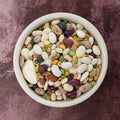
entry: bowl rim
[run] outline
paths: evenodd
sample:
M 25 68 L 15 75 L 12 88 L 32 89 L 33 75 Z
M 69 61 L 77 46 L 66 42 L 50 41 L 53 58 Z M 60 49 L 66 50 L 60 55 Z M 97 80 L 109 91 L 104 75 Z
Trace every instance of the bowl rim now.
M 13 57 L 13 62 L 14 70 L 17 80 L 19 84 L 25 92 L 26 94 L 39 103 L 43 104 L 47 106 L 56 107 L 67 107 L 75 105 L 81 103 L 91 97 L 98 89 L 101 85 L 103 81 L 107 71 L 108 63 L 108 54 L 106 46 L 103 38 L 101 34 L 95 26 L 90 22 L 84 18 L 75 14 L 71 13 L 63 12 L 58 12 L 54 13 L 48 14 L 38 18 L 28 25 L 23 31 L 20 35 L 15 46 Z M 41 25 L 46 22 L 53 20 L 54 19 L 65 19 L 70 20 L 74 22 L 79 23 L 85 27 L 93 36 L 97 41 L 100 48 L 102 52 L 102 67 L 100 75 L 96 85 L 89 91 L 81 96 L 70 101 L 58 101 L 52 102 L 54 101 L 47 100 L 39 96 L 30 89 L 27 84 L 22 74 L 19 64 L 19 59 L 20 51 L 22 47 L 23 43 L 25 39 L 33 30 Z

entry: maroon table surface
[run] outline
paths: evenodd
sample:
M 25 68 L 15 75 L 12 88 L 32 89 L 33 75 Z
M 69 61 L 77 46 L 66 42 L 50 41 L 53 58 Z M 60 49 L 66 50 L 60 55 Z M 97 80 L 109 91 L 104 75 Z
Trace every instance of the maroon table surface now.
M 120 120 L 120 0 L 0 0 L 0 120 L 64 120 L 68 119 L 69 120 Z M 49 13 L 56 12 L 62 12 L 60 11 L 74 13 L 83 17 L 87 19 L 95 25 L 104 37 L 107 46 L 109 57 L 109 64 L 107 74 L 105 78 L 103 83 L 97 92 L 90 98 L 86 101 L 82 103 L 72 107 L 64 108 L 54 108 L 45 106 L 36 102 L 29 97 L 22 89 L 19 85 L 16 79 L 13 69 L 13 53 L 15 45 L 19 36 L 25 27 L 34 20 L 39 17 Z

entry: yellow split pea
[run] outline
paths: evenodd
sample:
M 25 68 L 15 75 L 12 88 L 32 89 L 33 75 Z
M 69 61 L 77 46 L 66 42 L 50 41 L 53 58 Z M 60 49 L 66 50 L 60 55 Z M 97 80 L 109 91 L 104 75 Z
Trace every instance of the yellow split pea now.
M 54 65 L 55 65 L 60 61 L 56 60 L 53 60 L 52 63 Z
M 77 57 L 75 54 L 73 57 L 73 59 L 74 61 Z
M 65 71 L 65 76 L 68 76 L 70 74 L 69 71 Z
M 66 49 L 66 47 L 63 43 L 62 45 L 61 43 L 60 48 L 65 49 Z
M 44 40 L 44 45 L 48 46 L 50 43 L 50 41 L 46 40 Z
M 36 73 L 37 72 L 38 72 L 39 65 L 37 65 L 34 67 Z

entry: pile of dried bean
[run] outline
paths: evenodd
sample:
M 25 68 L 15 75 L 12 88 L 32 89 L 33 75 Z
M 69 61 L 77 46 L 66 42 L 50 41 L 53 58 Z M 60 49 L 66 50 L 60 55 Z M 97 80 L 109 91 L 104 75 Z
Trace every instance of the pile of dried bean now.
M 99 77 L 99 76 L 101 69 L 101 52 L 96 40 L 94 38 L 81 24 L 72 22 L 67 20 L 61 20 L 57 19 L 59 20 L 54 20 L 46 23 L 35 30 L 27 37 L 21 50 L 20 59 L 20 66 L 24 77 L 27 82 L 29 87 L 34 90 L 35 93 L 46 99 L 48 99 L 54 101 L 70 100 L 82 95 L 83 94 L 89 91 L 96 83 Z

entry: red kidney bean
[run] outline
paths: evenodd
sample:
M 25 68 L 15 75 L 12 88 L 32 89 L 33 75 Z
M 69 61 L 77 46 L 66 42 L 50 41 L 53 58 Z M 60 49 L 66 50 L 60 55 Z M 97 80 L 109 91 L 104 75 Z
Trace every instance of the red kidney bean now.
M 69 47 L 73 44 L 71 39 L 67 38 L 66 37 L 63 41 L 63 42 L 65 45 L 65 46 Z
M 75 31 L 73 27 L 69 27 L 71 28 L 66 29 L 66 35 L 68 36 L 74 33 Z
M 76 86 L 80 85 L 80 81 L 79 80 L 71 79 L 73 80 L 69 80 L 68 83 L 74 86 Z
M 73 92 L 67 92 L 66 94 L 67 98 L 71 98 L 71 99 L 76 97 L 77 93 L 76 91 L 71 91 Z
M 47 90 L 53 92 L 57 90 L 58 89 L 53 86 L 48 86 Z
M 49 77 L 47 78 L 54 82 L 57 81 L 58 78 L 55 76 L 50 72 L 45 72 L 46 77 Z
M 33 91 L 34 90 L 39 87 L 38 86 L 37 83 L 36 85 L 35 83 L 32 87 Z
M 44 86 L 46 81 L 44 78 L 42 79 L 40 79 L 40 84 Z

